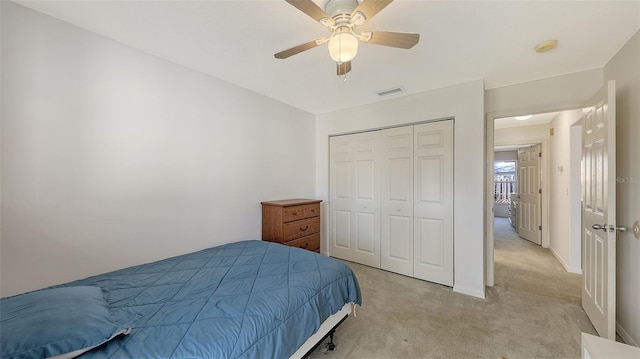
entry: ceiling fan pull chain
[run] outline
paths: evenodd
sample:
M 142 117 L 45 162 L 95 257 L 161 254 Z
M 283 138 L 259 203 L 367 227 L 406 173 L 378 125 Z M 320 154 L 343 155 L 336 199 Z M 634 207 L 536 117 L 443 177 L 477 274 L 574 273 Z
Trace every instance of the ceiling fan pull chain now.
M 347 83 L 347 77 L 346 64 L 343 62 L 338 60 L 337 65 L 339 69 L 338 75 L 340 75 L 340 72 L 344 71 L 342 75 L 343 75 L 343 83 Z M 345 66 L 344 70 L 340 68 L 343 66 Z

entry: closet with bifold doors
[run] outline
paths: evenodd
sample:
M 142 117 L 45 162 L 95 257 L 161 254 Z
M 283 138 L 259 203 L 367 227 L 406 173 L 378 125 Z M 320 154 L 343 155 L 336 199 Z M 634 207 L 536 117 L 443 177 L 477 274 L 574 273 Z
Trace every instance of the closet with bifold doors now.
M 453 160 L 454 120 L 446 120 L 330 137 L 330 186 L 329 209 L 329 252 L 331 256 L 409 276 L 446 285 L 453 286 Z

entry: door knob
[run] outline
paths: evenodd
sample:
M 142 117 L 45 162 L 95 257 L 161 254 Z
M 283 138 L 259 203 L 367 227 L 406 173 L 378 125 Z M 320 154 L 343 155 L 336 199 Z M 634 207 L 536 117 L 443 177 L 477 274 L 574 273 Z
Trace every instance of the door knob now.
M 608 231 L 611 232 L 615 232 L 617 231 L 622 232 L 626 232 L 627 228 L 623 226 L 609 225 L 608 226 L 606 223 L 602 225 L 598 224 L 594 224 L 593 223 L 592 228 L 596 230 L 602 230 L 606 232 Z

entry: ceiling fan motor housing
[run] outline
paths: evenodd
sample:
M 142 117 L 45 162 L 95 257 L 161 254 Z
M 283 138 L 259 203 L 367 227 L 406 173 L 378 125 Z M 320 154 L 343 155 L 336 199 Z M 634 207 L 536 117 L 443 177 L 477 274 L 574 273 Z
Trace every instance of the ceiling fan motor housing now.
M 353 11 L 359 4 L 357 0 L 329 0 L 326 5 L 325 12 L 330 16 L 337 22 L 342 19 L 346 17 L 346 21 L 350 21 L 350 16 Z

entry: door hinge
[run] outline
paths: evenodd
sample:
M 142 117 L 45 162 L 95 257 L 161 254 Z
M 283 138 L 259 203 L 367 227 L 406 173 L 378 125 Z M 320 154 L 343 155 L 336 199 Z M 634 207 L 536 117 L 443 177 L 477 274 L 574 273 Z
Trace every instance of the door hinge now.
M 540 224 L 539 229 L 540 230 L 542 230 L 542 226 Z
M 538 158 L 539 156 L 541 159 L 542 155 L 540 151 L 538 154 Z
M 542 192 L 542 191 L 540 188 L 538 192 L 540 195 Z

